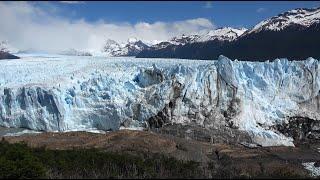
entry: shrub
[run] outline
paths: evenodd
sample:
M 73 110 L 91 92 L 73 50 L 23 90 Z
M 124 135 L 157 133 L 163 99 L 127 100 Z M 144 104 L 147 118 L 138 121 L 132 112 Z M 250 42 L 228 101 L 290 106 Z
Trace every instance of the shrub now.
M 10 144 L 4 141 L 0 141 L 0 178 L 188 178 L 201 177 L 202 172 L 198 165 L 200 164 L 190 161 L 181 161 L 158 154 L 153 155 L 147 154 L 143 156 L 138 156 L 121 153 L 104 152 L 104 151 L 97 149 L 58 150 L 48 150 L 44 148 L 29 148 L 26 144 L 20 143 L 14 144 Z

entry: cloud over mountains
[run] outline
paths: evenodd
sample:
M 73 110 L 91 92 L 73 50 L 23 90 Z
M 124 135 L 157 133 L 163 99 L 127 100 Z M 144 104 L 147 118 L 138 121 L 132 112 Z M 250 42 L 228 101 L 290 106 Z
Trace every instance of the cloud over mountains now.
M 207 19 L 203 18 L 187 19 L 188 20 L 169 22 L 155 22 L 151 23 L 143 22 L 139 22 L 132 24 L 124 22 L 112 23 L 102 19 L 95 22 L 89 22 L 83 19 L 78 19 L 74 20 L 61 16 L 56 7 L 52 5 L 52 12 L 28 2 L 0 2 L 0 40 L 8 40 L 11 45 L 22 50 L 31 49 L 40 51 L 55 52 L 71 48 L 92 50 L 101 48 L 104 41 L 108 38 L 123 42 L 132 36 L 145 41 L 165 40 L 178 35 L 206 31 L 215 28 L 214 23 Z

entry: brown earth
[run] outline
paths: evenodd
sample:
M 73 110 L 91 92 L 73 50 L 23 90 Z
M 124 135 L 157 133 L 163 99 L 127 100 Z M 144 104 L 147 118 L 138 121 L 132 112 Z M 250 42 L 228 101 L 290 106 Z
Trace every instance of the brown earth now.
M 149 131 L 119 130 L 121 131 L 108 132 L 105 134 L 100 134 L 84 132 L 45 133 L 37 134 L 27 134 L 19 136 L 2 137 L 10 143 L 25 142 L 32 147 L 44 147 L 48 149 L 56 149 L 61 150 L 65 149 L 88 148 L 98 148 L 103 150 L 122 153 L 124 152 L 138 155 L 145 154 L 162 154 L 182 160 L 191 160 L 202 163 L 206 167 L 219 173 L 227 173 L 220 176 L 225 177 L 241 176 L 246 177 L 262 177 L 266 172 L 276 174 L 275 177 L 308 177 L 308 173 L 301 164 L 303 162 L 314 162 L 320 159 L 320 153 L 315 150 L 319 146 L 315 144 L 311 147 L 302 146 L 298 147 L 263 147 L 249 148 L 239 144 L 228 144 L 204 142 L 161 134 Z
M 179 138 L 171 137 L 169 138 L 164 135 L 160 135 L 155 133 L 144 131 L 121 130 L 119 131 L 109 132 L 105 134 L 101 134 L 85 132 L 74 132 L 54 133 L 50 132 L 38 134 L 27 134 L 20 136 L 12 136 L 2 137 L 10 143 L 25 142 L 32 147 L 44 147 L 50 149 L 57 149 L 61 150 L 79 148 L 99 148 L 108 151 L 117 152 L 140 153 L 158 153 L 176 157 L 185 160 L 191 160 L 205 162 L 210 159 L 206 156 L 211 153 L 215 147 L 220 145 L 212 145 L 208 143 L 193 141 L 195 140 L 186 140 Z

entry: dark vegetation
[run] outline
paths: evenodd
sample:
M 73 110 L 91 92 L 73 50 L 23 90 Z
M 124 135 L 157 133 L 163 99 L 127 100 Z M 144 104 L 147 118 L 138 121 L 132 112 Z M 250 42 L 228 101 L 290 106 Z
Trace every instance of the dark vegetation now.
M 276 160 L 268 159 L 258 156 L 254 158 L 244 159 L 233 158 L 221 154 L 217 151 L 215 155 L 219 156 L 218 161 L 214 160 L 207 164 L 191 161 L 184 161 L 158 154 L 147 153 L 138 155 L 124 153 L 106 152 L 105 150 L 96 148 L 86 149 L 58 150 L 48 149 L 44 147 L 40 148 L 31 148 L 24 143 L 19 143 L 11 144 L 4 140 L 0 141 L 0 178 L 96 178 L 306 178 L 308 176 L 303 169 L 297 169 L 297 166 Z
M 190 161 L 188 162 L 179 161 L 173 158 L 166 157 L 161 155 L 155 155 L 142 157 L 133 155 L 107 152 L 97 149 L 54 150 L 50 150 L 43 148 L 29 148 L 25 143 L 10 144 L 5 141 L 1 141 L 0 146 L 0 178 L 167 178 L 165 177 L 174 178 L 195 178 L 203 177 L 202 172 L 198 163 Z
M 233 159 L 229 157 L 223 157 L 218 165 L 214 163 L 209 163 L 209 169 L 214 170 L 215 177 L 227 179 L 250 179 L 254 178 L 263 179 L 275 179 L 273 178 L 280 179 L 300 179 L 311 178 L 301 170 L 297 169 L 294 165 L 290 164 L 280 163 L 277 161 L 269 160 L 269 162 L 265 162 L 265 159 L 255 158 L 244 162 L 240 159 Z

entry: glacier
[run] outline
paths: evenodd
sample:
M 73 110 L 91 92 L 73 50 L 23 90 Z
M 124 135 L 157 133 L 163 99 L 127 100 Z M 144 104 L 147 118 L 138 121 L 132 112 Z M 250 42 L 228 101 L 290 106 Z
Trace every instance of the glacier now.
M 320 82 L 318 60 L 311 58 L 301 61 L 289 61 L 285 59 L 277 59 L 273 61 L 255 62 L 231 60 L 221 55 L 218 60 L 207 61 L 203 60 L 167 59 L 145 59 L 125 57 L 86 57 L 42 54 L 19 54 L 20 60 L 0 60 L 0 126 L 45 131 L 70 131 L 91 129 L 104 130 L 116 130 L 124 128 L 141 129 L 148 127 L 148 119 L 165 112 L 166 114 L 166 123 L 179 123 L 184 124 L 195 123 L 206 128 L 217 128 L 225 126 L 245 131 L 250 135 L 253 141 L 264 146 L 275 146 L 279 145 L 294 146 L 293 139 L 282 134 L 273 127 L 287 121 L 289 117 L 300 116 L 319 120 L 319 98 Z

